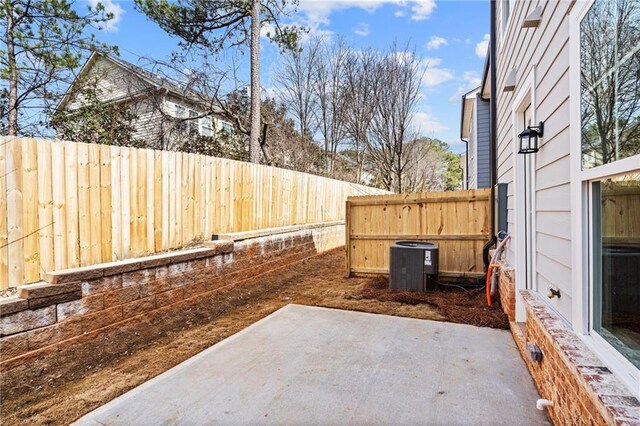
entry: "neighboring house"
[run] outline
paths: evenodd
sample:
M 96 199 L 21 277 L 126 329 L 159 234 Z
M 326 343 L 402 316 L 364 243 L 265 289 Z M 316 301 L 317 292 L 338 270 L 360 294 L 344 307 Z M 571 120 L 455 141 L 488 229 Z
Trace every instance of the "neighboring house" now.
M 493 2 L 490 71 L 484 74 L 482 96 L 496 104 L 491 127 L 495 143 L 496 182 L 508 184 L 508 231 L 511 236 L 501 275 L 500 290 L 503 306 L 513 321 L 512 328 L 542 397 L 555 402 L 549 413 L 556 424 L 640 424 L 640 204 L 640 3 L 636 0 L 554 1 L 521 1 L 501 0 Z M 528 126 L 536 126 L 545 122 L 538 153 L 518 154 L 519 134 Z M 530 361 L 534 346 L 522 346 L 524 342 L 542 348 L 542 362 Z
M 477 88 L 462 96 L 461 127 L 461 139 L 467 143 L 467 147 L 465 168 L 467 168 L 463 182 L 465 189 L 470 189 L 487 188 L 491 186 L 489 172 L 490 165 L 489 160 L 489 102 L 482 99 L 480 93 L 480 88 Z
M 83 95 L 79 92 L 84 87 L 95 84 L 98 99 L 105 102 L 125 103 L 137 117 L 134 122 L 134 138 L 144 141 L 148 147 L 160 149 L 178 149 L 186 135 L 196 132 L 202 136 L 211 136 L 217 131 L 224 130 L 231 134 L 233 127 L 231 123 L 223 119 L 220 113 L 202 116 L 212 109 L 202 96 L 172 81 L 118 58 L 94 52 L 89 58 L 55 110 L 72 112 L 83 104 Z M 192 120 L 184 120 L 192 117 L 199 117 Z
M 459 161 L 460 167 L 462 171 L 462 178 L 461 189 L 469 189 L 468 184 L 469 179 L 468 176 L 468 166 L 467 153 L 461 153 L 463 154 L 459 154 Z

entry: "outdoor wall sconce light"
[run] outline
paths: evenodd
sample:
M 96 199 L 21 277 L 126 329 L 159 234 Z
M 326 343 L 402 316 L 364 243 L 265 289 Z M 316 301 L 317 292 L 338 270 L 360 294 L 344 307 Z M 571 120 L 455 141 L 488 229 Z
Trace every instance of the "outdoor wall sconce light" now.
M 518 136 L 520 143 L 520 148 L 518 152 L 520 154 L 526 154 L 535 153 L 539 151 L 538 144 L 538 139 L 543 136 L 544 123 L 540 121 L 539 126 L 529 126 L 522 132 Z

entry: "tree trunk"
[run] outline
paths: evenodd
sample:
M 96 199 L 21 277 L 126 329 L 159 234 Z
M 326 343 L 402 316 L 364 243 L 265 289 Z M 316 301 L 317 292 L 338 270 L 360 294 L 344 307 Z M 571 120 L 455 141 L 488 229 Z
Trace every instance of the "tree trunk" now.
M 249 160 L 254 163 L 260 162 L 260 144 L 261 118 L 260 105 L 261 101 L 260 96 L 260 78 L 259 71 L 260 39 L 260 0 L 252 0 L 251 35 L 251 45 L 250 49 L 251 53 L 250 69 L 251 77 L 251 124 L 250 135 Z
M 17 136 L 18 128 L 18 113 L 17 96 L 18 76 L 13 35 L 13 12 L 10 5 L 6 11 L 7 21 L 6 40 L 8 57 L 9 77 L 8 110 L 8 136 Z

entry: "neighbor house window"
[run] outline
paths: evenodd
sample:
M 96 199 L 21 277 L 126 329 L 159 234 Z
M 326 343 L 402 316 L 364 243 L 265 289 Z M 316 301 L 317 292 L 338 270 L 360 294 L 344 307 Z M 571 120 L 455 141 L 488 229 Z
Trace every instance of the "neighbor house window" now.
M 591 224 L 589 233 L 590 249 L 589 253 L 591 301 L 590 332 L 605 342 L 600 343 L 616 357 L 615 365 L 629 365 L 628 371 L 636 371 L 632 375 L 639 377 L 637 370 L 640 366 L 640 92 L 640 3 L 636 0 L 596 0 L 592 5 L 580 23 L 581 148 L 582 164 L 581 180 L 590 195 L 590 202 L 585 204 Z
M 230 123 L 223 121 L 221 123 L 221 129 L 225 132 L 229 134 L 232 134 L 233 132 L 233 127 Z
M 187 129 L 185 121 L 183 119 L 187 117 L 187 112 L 186 108 L 180 105 L 176 104 L 174 104 L 174 116 L 178 119 L 180 119 L 177 125 L 177 129 L 182 132 L 186 130 Z
M 186 118 L 186 108 L 180 105 L 176 104 L 174 104 L 174 116 L 177 118 Z
M 207 136 L 207 137 L 212 135 L 211 122 L 211 117 L 204 117 L 200 119 L 201 129 L 201 133 L 199 133 L 203 136 Z
M 197 112 L 193 110 L 189 110 L 189 116 L 190 120 L 188 120 L 188 129 L 189 133 L 199 133 L 198 119 L 195 117 L 199 116 L 198 112 Z

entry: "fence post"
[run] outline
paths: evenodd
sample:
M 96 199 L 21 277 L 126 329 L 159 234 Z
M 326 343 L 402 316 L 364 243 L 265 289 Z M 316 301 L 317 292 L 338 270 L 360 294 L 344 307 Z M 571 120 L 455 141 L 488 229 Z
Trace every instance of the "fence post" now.
M 350 216 L 351 212 L 351 203 L 348 198 L 345 204 L 345 238 L 346 260 L 346 278 L 351 278 L 351 258 L 350 229 L 350 224 L 351 220 Z

